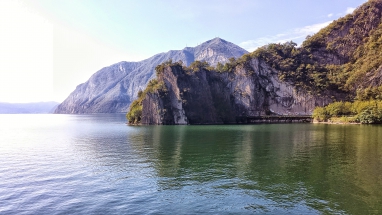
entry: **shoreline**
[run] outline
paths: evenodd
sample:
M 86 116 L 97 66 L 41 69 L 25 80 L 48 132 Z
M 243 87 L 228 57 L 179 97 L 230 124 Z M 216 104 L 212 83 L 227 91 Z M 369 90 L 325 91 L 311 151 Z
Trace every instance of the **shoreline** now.
M 333 121 L 329 120 L 325 122 L 321 122 L 313 119 L 312 123 L 319 124 L 339 124 L 348 125 L 346 124 L 351 125 L 360 125 L 363 123 L 351 122 L 347 122 L 337 121 Z
M 361 123 L 357 123 L 353 122 L 349 123 L 351 122 L 322 122 L 314 121 L 311 123 L 316 124 L 327 124 L 336 125 L 334 124 L 341 125 L 361 125 Z

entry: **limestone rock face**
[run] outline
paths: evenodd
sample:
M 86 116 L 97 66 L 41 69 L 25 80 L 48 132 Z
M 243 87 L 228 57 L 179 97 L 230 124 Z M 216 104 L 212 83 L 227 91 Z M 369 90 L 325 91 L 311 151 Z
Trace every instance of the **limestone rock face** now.
M 310 115 L 315 107 L 325 105 L 333 101 L 333 99 L 339 99 L 341 95 L 336 95 L 332 92 L 328 92 L 327 95 L 314 96 L 306 92 L 299 91 L 289 83 L 280 81 L 278 77 L 278 72 L 263 62 L 257 59 L 251 59 L 247 66 L 237 66 L 233 72 L 225 72 L 221 73 L 213 71 L 208 71 L 203 69 L 198 72 L 192 72 L 186 71 L 180 66 L 169 66 L 164 69 L 164 72 L 159 75 L 158 80 L 163 82 L 166 86 L 166 90 L 158 90 L 153 93 L 148 93 L 142 102 L 143 106 L 141 124 L 212 124 L 237 123 L 238 117 L 272 114 L 281 115 Z
M 202 61 L 204 60 L 215 66 L 218 62 L 225 63 L 229 58 L 233 57 L 237 58 L 248 52 L 234 44 L 219 38 L 215 38 L 195 47 L 187 47 L 182 50 L 176 50 L 158 54 L 145 60 L 138 62 L 121 62 L 102 69 L 97 72 L 86 82 L 78 86 L 69 96 L 66 100 L 57 107 L 54 113 L 105 113 L 126 112 L 130 104 L 136 97 L 139 90 L 143 90 L 149 81 L 155 77 L 155 67 L 160 64 L 170 59 L 175 62 L 181 61 L 187 66 L 196 60 Z

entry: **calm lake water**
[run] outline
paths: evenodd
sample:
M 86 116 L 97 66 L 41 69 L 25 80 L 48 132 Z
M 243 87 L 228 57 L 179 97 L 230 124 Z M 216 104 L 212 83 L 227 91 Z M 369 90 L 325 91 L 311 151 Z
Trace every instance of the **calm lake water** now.
M 348 125 L 278 124 L 204 126 L 126 126 L 124 114 L 108 115 L 0 115 L 0 214 L 382 214 L 382 126 Z

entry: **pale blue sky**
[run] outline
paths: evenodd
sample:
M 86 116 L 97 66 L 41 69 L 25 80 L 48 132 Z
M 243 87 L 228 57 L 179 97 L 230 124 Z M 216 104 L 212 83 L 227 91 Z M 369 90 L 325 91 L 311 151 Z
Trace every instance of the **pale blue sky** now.
M 273 42 L 282 42 L 292 40 L 299 43 L 309 34 L 313 34 L 333 20 L 345 15 L 366 1 L 362 0 L 251 0 L 235 0 L 229 1 L 207 0 L 134 0 L 0 0 L 0 57 L 4 60 L 0 61 L 0 102 L 24 102 L 53 100 L 61 102 L 74 90 L 76 85 L 84 82 L 94 73 L 103 67 L 122 61 L 136 61 L 145 59 L 157 53 L 182 49 L 186 46 L 195 46 L 214 37 L 219 37 L 234 43 L 250 51 L 260 46 Z

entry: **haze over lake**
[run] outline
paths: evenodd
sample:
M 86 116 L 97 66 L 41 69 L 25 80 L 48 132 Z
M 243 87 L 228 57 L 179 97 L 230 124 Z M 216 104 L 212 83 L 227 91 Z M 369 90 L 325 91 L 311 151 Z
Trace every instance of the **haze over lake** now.
M 0 115 L 0 214 L 198 214 L 286 214 L 382 214 L 382 126 L 303 124 L 276 124 L 201 126 L 127 126 L 125 116 L 121 114 L 103 114 L 99 115 Z

